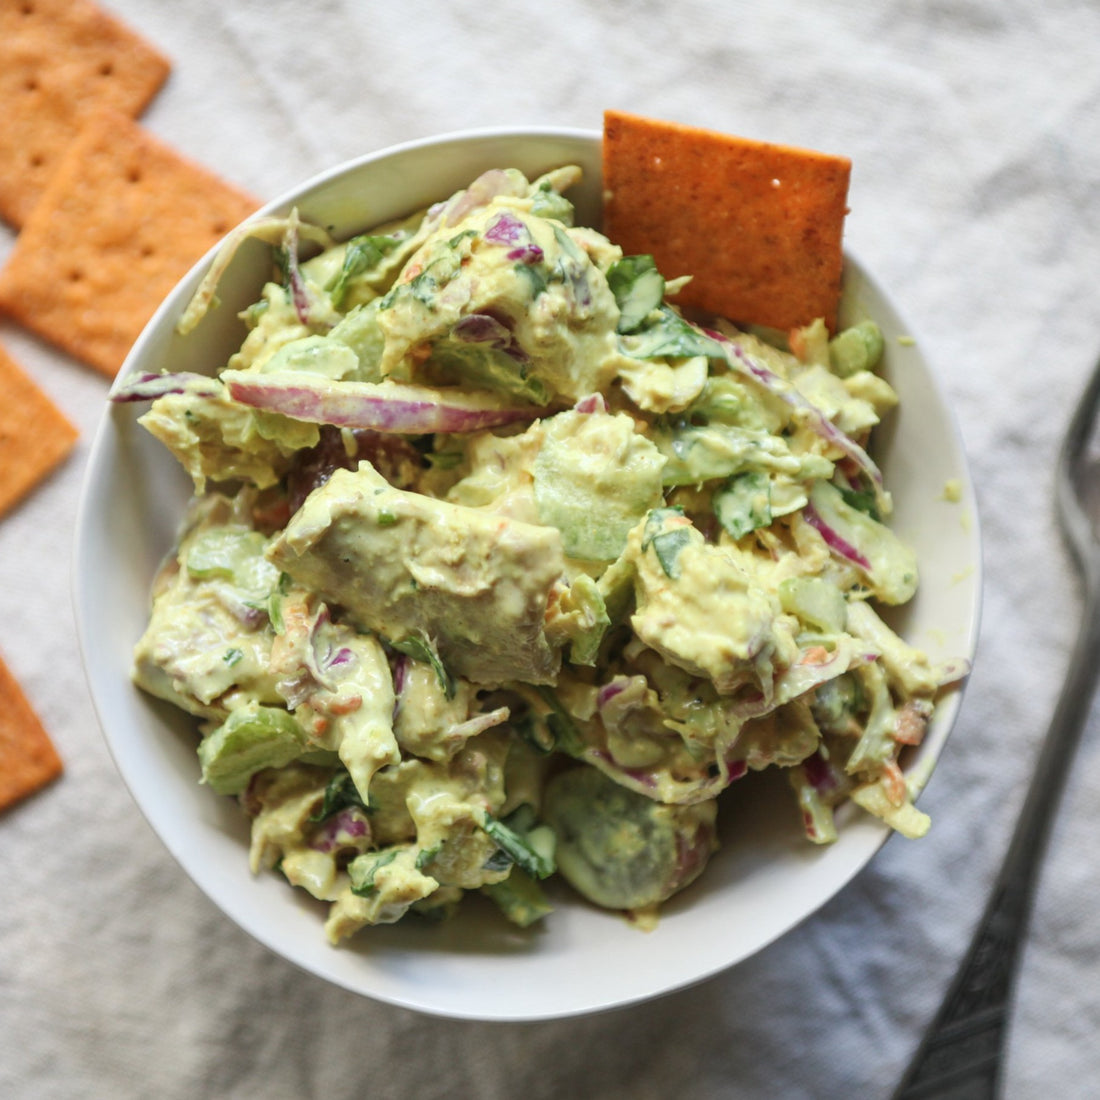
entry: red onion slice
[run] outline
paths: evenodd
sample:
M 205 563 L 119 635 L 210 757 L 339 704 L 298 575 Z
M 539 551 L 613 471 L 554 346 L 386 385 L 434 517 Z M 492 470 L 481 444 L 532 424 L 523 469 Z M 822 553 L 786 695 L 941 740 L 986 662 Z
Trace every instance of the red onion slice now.
M 167 395 L 189 392 L 201 396 L 216 396 L 222 392 L 222 386 L 217 380 L 207 376 L 191 372 L 164 373 L 140 372 L 121 380 L 110 392 L 110 401 L 118 403 L 148 401 Z
M 401 434 L 460 433 L 537 419 L 544 410 L 528 407 L 501 407 L 495 394 L 451 391 L 397 383 L 332 382 L 324 379 L 312 379 L 299 372 L 261 374 L 227 371 L 222 376 L 231 398 L 247 406 L 284 415 L 294 419 L 346 428 Z

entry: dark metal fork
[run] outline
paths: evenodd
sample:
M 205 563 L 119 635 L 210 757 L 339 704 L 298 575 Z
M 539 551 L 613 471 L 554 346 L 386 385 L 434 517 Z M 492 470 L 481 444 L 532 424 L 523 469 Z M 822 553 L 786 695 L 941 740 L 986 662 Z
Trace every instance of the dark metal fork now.
M 1100 667 L 1100 539 L 1093 517 L 1100 516 L 1100 453 L 1092 442 L 1100 403 L 1100 367 L 1098 363 L 1070 423 L 1059 454 L 1056 473 L 1056 501 L 1061 524 L 1082 576 L 1086 595 L 1084 611 L 1065 682 L 1033 772 L 1031 783 L 998 878 L 969 948 L 939 1010 L 894 1095 L 894 1100 L 991 1100 L 1000 1095 L 1006 1036 L 1018 962 L 1025 938 L 1041 864 L 1064 783 L 1088 715 Z

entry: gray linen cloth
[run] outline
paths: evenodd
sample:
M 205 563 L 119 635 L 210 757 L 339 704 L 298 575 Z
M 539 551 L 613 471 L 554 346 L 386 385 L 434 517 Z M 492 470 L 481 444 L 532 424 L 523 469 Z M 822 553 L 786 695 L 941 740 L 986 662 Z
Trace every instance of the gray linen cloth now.
M 31 1098 L 468 1097 L 887 1097 L 965 947 L 1002 854 L 1057 692 L 1080 609 L 1080 592 L 1052 514 L 1052 465 L 1062 428 L 1100 347 L 1100 8 L 1087 0 L 976 0 L 714 3 L 463 0 L 403 3 L 113 0 L 110 7 L 170 55 L 175 71 L 144 119 L 153 132 L 264 199 L 343 159 L 399 141 L 472 126 L 545 124 L 598 128 L 606 106 L 846 155 L 855 161 L 846 240 L 900 303 L 951 398 L 976 474 L 985 539 L 986 585 L 980 653 L 957 727 L 921 803 L 935 823 L 919 844 L 893 837 L 851 886 L 794 931 L 728 973 L 644 1005 L 592 1017 L 517 1026 L 438 1020 L 364 1000 L 300 972 L 249 939 L 192 886 L 145 823 L 113 767 L 92 711 L 75 642 L 69 594 L 71 533 L 85 461 L 107 388 L 103 379 L 5 322 L 0 338 L 83 430 L 75 457 L 0 525 L 0 650 L 24 685 L 68 764 L 63 780 L 0 818 L 0 1095 Z M 1095 912 L 1100 904 L 1098 715 L 1073 774 L 1044 874 L 1014 1014 L 1007 1082 L 1009 1097 L 1090 1097 L 1100 1079 L 1100 977 Z

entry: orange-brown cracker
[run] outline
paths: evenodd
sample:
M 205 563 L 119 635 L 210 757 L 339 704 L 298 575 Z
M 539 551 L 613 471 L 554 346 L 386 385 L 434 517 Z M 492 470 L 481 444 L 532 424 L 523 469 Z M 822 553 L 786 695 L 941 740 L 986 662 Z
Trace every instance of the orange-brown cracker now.
M 224 233 L 256 209 L 257 201 L 153 137 L 140 124 L 110 109 L 96 112 L 69 149 L 18 238 L 0 278 L 0 308 L 45 339 L 107 375 L 115 375 L 131 345 L 164 297 L 187 271 Z
M 667 279 L 690 274 L 694 279 L 675 297 L 678 304 L 699 308 L 741 322 L 786 330 L 821 317 L 835 331 L 843 265 L 842 236 L 851 166 L 847 158 L 728 135 L 608 110 L 604 117 L 603 154 L 604 232 L 628 254 L 651 254 Z
M 37 790 L 61 774 L 62 762 L 52 742 L 19 685 L 0 658 L 0 811 Z
M 84 118 L 98 106 L 108 106 L 136 118 L 161 86 L 171 69 L 168 60 L 152 45 L 89 0 L 0 0 L 0 99 L 5 117 L 0 130 L 0 216 L 18 227 L 24 223 Z
M 70 453 L 78 434 L 74 426 L 50 399 L 15 362 L 4 348 L 0 346 L 0 517 L 20 500 Z

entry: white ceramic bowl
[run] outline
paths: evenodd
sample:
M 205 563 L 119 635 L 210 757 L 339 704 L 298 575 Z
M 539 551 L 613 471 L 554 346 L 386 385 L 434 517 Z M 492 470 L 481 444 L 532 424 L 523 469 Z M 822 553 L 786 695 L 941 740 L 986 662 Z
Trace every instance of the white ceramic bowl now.
M 172 457 L 134 422 L 142 407 L 124 403 L 107 408 L 90 457 L 75 541 L 75 605 L 78 633 L 95 707 L 119 771 L 148 820 L 186 872 L 227 915 L 269 948 L 309 971 L 357 993 L 429 1013 L 477 1019 L 529 1020 L 578 1014 L 642 1000 L 716 974 L 772 942 L 828 901 L 867 864 L 888 836 L 886 827 L 849 807 L 838 813 L 840 840 L 821 849 L 804 840 L 793 800 L 782 777 L 744 780 L 726 795 L 721 818 L 723 845 L 701 879 L 666 905 L 658 929 L 647 934 L 558 890 L 555 911 L 540 929 L 513 930 L 475 896 L 449 924 L 410 921 L 362 931 L 347 947 L 330 947 L 322 932 L 323 907 L 270 873 L 252 877 L 247 868 L 247 823 L 235 805 L 199 786 L 192 720 L 134 689 L 128 677 L 131 649 L 145 626 L 150 578 L 172 541 L 191 487 Z M 854 259 L 846 258 L 843 320 L 873 317 L 886 336 L 885 372 L 901 396 L 901 408 L 877 438 L 877 454 L 896 502 L 895 528 L 918 552 L 923 580 L 917 597 L 895 620 L 906 637 L 938 657 L 973 655 L 981 584 L 977 516 L 965 459 L 951 413 L 917 342 L 886 296 Z M 341 238 L 445 197 L 489 167 L 518 167 L 530 176 L 564 163 L 581 164 L 584 184 L 572 194 L 581 223 L 600 224 L 600 135 L 581 131 L 540 129 L 521 131 L 484 130 L 411 143 L 360 158 L 315 178 L 265 208 L 283 213 L 296 203 L 303 218 L 329 226 Z M 121 375 L 144 370 L 208 369 L 222 364 L 242 339 L 235 313 L 253 301 L 270 264 L 267 248 L 251 242 L 240 251 L 218 292 L 222 302 L 186 340 L 173 327 L 212 257 L 199 263 L 162 305 L 128 356 Z M 913 765 L 928 770 L 944 744 L 959 705 L 957 692 L 941 703 Z M 951 478 L 962 482 L 961 503 L 946 503 L 943 488 Z

